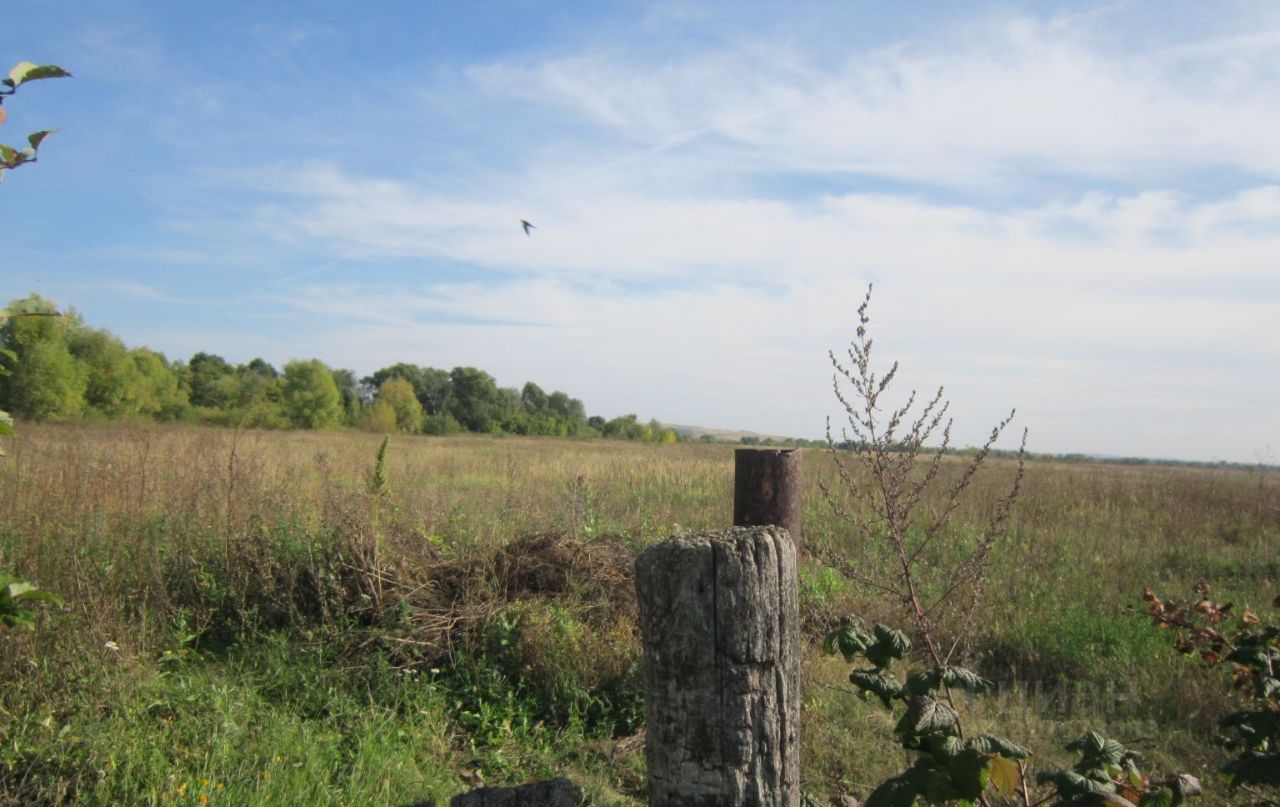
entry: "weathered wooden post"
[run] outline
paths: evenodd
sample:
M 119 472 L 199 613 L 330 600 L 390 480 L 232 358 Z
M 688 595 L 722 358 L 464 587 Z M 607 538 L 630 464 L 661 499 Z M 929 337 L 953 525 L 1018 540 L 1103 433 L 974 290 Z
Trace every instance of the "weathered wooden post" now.
M 794 807 L 799 804 L 799 632 L 795 546 L 783 528 L 760 526 L 677 537 L 644 550 L 636 560 L 636 580 L 645 664 L 649 804 L 655 807 L 713 806 Z
M 792 541 L 798 548 L 801 544 L 802 494 L 802 455 L 800 449 L 764 449 L 743 448 L 735 450 L 734 526 L 778 525 L 786 529 Z

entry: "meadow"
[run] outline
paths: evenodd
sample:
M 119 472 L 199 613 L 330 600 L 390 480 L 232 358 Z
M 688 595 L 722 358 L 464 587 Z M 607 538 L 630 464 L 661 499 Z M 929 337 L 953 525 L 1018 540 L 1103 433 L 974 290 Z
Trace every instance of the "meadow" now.
M 0 566 L 60 595 L 66 607 L 42 610 L 36 629 L 0 633 L 0 804 L 408 804 L 429 797 L 443 800 L 479 783 L 512 784 L 557 774 L 570 775 L 601 805 L 643 802 L 642 702 L 631 565 L 637 550 L 673 534 L 729 526 L 732 513 L 733 446 L 535 438 L 391 436 L 381 490 L 373 480 L 381 436 L 351 431 L 281 432 L 154 424 L 22 424 L 0 467 Z M 1261 470 L 1032 461 L 972 619 L 940 626 L 943 635 L 964 631 L 963 658 L 998 684 L 997 696 L 971 704 L 971 718 L 1035 750 L 1037 767 L 1067 762 L 1062 745 L 1092 727 L 1143 752 L 1148 767 L 1202 775 L 1210 790 L 1202 804 L 1232 804 L 1213 772 L 1226 756 L 1207 741 L 1233 700 L 1223 672 L 1176 653 L 1142 613 L 1142 587 L 1186 599 L 1199 579 L 1213 583 L 1216 596 L 1263 612 L 1280 589 L 1280 479 Z M 882 549 L 851 537 L 817 491 L 819 479 L 834 480 L 828 456 L 807 448 L 805 521 L 800 576 L 805 638 L 802 782 L 816 798 L 865 793 L 904 762 L 885 709 L 850 694 L 847 664 L 817 651 L 823 632 L 845 614 L 907 626 L 897 603 L 857 586 L 840 571 L 849 563 L 873 563 Z M 1014 473 L 1010 460 L 991 460 L 953 516 L 932 564 L 969 543 Z

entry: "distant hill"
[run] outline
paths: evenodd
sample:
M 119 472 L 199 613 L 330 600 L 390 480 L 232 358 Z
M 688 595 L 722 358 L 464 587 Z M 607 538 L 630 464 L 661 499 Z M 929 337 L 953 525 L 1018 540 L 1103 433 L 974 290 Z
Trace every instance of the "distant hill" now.
M 755 437 L 762 441 L 766 439 L 772 439 L 776 441 L 784 441 L 792 438 L 781 435 L 764 434 L 745 430 L 734 430 L 668 423 L 662 423 L 664 427 L 672 429 L 680 436 L 695 440 L 705 435 L 709 435 L 719 440 L 729 442 L 740 442 L 743 437 Z

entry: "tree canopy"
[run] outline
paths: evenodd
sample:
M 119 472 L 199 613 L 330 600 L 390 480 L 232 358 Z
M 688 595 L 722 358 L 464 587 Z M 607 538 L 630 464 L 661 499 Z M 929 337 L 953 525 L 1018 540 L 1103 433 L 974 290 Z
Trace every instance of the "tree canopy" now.
M 239 365 L 213 352 L 199 351 L 186 360 L 172 360 L 146 347 L 131 348 L 107 330 L 88 327 L 74 308 L 58 313 L 52 302 L 35 294 L 8 303 L 0 327 L 0 370 L 0 407 L 30 420 L 65 420 L 86 417 L 200 421 L 214 424 L 263 428 L 324 428 L 343 425 L 377 431 L 445 435 L 463 432 L 581 437 L 604 436 L 619 439 L 675 442 L 677 433 L 657 422 L 641 423 L 634 414 L 618 418 L 588 417 L 582 401 L 560 390 L 549 391 L 531 380 L 518 387 L 503 387 L 487 371 L 463 365 L 449 370 L 403 362 L 392 364 L 359 379 L 351 369 L 331 368 L 317 358 L 290 361 L 280 370 L 259 356 Z

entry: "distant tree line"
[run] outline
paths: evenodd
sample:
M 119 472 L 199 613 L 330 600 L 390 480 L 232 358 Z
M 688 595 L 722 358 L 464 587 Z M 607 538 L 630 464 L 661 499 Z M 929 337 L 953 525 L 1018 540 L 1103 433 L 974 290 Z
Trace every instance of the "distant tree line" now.
M 196 421 L 245 427 L 314 429 L 346 425 L 374 431 L 433 434 L 476 433 L 586 437 L 595 436 L 663 443 L 677 442 L 677 433 L 654 420 L 643 424 L 634 413 L 611 419 L 587 415 L 582 401 L 562 391 L 547 392 L 532 380 L 519 389 L 500 386 L 488 372 L 469 366 L 446 370 L 399 362 L 359 379 L 352 370 L 330 368 L 318 359 L 290 361 L 279 370 L 259 357 L 238 366 L 212 353 L 198 352 L 187 361 L 170 361 L 162 354 L 146 348 L 130 348 L 108 331 L 89 327 L 75 311 L 58 312 L 50 301 L 34 295 L 9 303 L 0 332 L 0 346 L 13 354 L 5 358 L 10 375 L 0 377 L 0 408 L 31 420 L 142 418 L 164 421 Z

